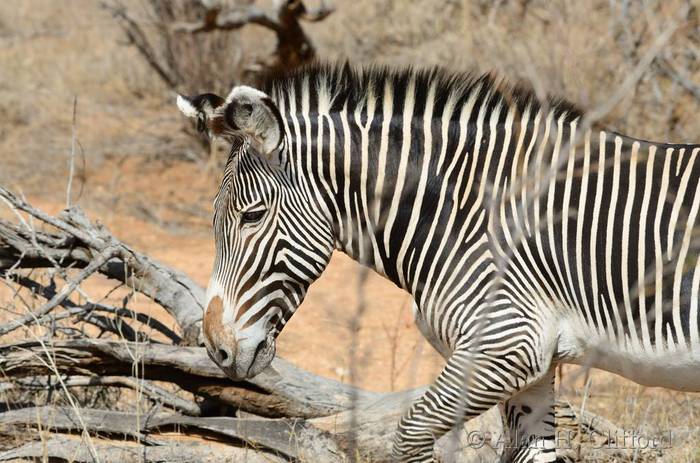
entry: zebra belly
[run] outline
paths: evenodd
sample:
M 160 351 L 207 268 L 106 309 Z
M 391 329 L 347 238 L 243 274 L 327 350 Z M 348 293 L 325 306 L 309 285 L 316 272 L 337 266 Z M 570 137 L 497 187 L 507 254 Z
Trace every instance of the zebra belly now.
M 656 352 L 649 352 L 622 348 L 590 332 L 588 336 L 574 335 L 571 329 L 573 325 L 570 321 L 563 321 L 560 325 L 558 344 L 554 357 L 556 361 L 601 369 L 617 374 L 644 386 L 660 387 L 689 392 L 700 392 L 700 350 L 696 347 Z

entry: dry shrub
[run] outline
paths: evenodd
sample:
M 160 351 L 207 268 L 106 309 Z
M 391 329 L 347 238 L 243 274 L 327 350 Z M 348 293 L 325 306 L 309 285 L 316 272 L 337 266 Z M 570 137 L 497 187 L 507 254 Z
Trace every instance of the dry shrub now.
M 604 121 L 607 126 L 632 136 L 661 141 L 696 142 L 700 139 L 700 31 L 697 3 L 690 0 L 594 0 L 585 2 L 572 0 L 520 0 L 480 1 L 452 0 L 437 4 L 430 0 L 376 2 L 372 0 L 356 0 L 351 8 L 343 3 L 327 21 L 309 30 L 317 41 L 319 56 L 346 59 L 362 63 L 379 61 L 396 65 L 432 66 L 438 65 L 457 70 L 495 71 L 509 81 L 523 81 L 532 85 L 539 91 L 566 98 L 586 109 L 594 108 L 608 99 L 681 7 L 689 8 L 686 21 L 637 85 Z M 697 89 L 695 93 L 668 72 L 668 63 Z
M 242 77 L 244 51 L 236 31 L 215 31 L 204 34 L 191 34 L 173 30 L 173 24 L 197 22 L 208 12 L 200 0 L 185 0 L 174 2 L 167 0 L 143 0 L 124 3 L 116 1 L 105 3 L 106 8 L 113 13 L 129 42 L 137 48 L 141 57 L 145 60 L 158 77 L 168 88 L 185 93 L 191 93 L 207 91 L 226 93 L 234 83 L 240 81 Z M 231 6 L 234 2 L 221 2 L 225 6 Z

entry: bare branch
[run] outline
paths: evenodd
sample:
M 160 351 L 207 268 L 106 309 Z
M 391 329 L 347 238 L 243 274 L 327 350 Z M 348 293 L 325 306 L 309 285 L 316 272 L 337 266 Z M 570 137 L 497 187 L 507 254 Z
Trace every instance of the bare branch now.
M 102 7 L 111 12 L 113 16 L 117 19 L 128 39 L 130 44 L 136 47 L 147 63 L 153 70 L 170 89 L 176 89 L 178 82 L 171 76 L 172 70 L 167 70 L 159 60 L 157 54 L 153 48 L 145 33 L 137 21 L 129 15 L 128 11 L 125 6 L 119 1 L 115 0 L 112 2 L 105 1 L 101 3 Z
M 197 344 L 203 310 L 204 290 L 183 273 L 159 263 L 142 254 L 136 252 L 113 236 L 102 226 L 91 223 L 79 207 L 73 207 L 64 211 L 56 218 L 33 207 L 4 188 L 0 187 L 0 197 L 16 208 L 47 224 L 56 228 L 63 233 L 51 234 L 24 230 L 0 219 L 0 273 L 16 268 L 54 267 L 58 262 L 62 268 L 72 265 L 82 268 L 95 268 L 103 275 L 129 285 L 162 305 L 176 320 L 182 329 L 187 343 Z M 117 260 L 109 262 L 103 258 L 106 253 Z M 98 267 L 94 262 L 102 262 Z
M 225 13 L 222 10 L 220 5 L 205 4 L 206 12 L 198 23 L 174 23 L 171 30 L 194 34 L 219 30 L 232 30 L 239 29 L 248 24 L 260 25 L 276 33 L 277 45 L 273 54 L 264 62 L 257 63 L 259 67 L 274 69 L 282 68 L 289 69 L 311 61 L 315 56 L 315 48 L 301 26 L 300 21 L 319 22 L 328 17 L 335 10 L 324 1 L 317 9 L 309 10 L 302 0 L 279 0 L 274 3 L 274 13 L 268 13 L 253 5 L 237 8 Z
M 75 169 L 75 154 L 77 142 L 77 130 L 76 126 L 77 112 L 77 96 L 75 96 L 73 102 L 72 124 L 71 149 L 69 159 L 69 173 L 66 190 L 66 206 L 67 208 L 71 206 L 71 199 L 72 187 Z
M 72 376 L 62 380 L 67 388 L 84 387 L 101 387 L 110 386 L 128 388 L 138 391 L 153 401 L 186 415 L 197 416 L 201 415 L 201 408 L 197 403 L 187 400 L 156 385 L 151 381 L 121 376 Z M 57 388 L 57 378 L 52 376 L 31 377 L 19 379 L 9 384 L 16 388 L 49 390 Z
M 179 22 L 172 25 L 173 30 L 179 32 L 194 33 L 209 32 L 215 30 L 233 30 L 238 29 L 248 24 L 256 24 L 270 29 L 276 32 L 280 31 L 280 25 L 274 18 L 255 6 L 252 5 L 244 8 L 238 8 L 221 16 L 221 10 L 217 7 L 208 9 L 202 21 L 197 23 L 187 23 Z
M 250 449 L 225 445 L 213 445 L 209 442 L 201 443 L 187 441 L 162 439 L 153 442 L 159 444 L 152 446 L 137 446 L 119 441 L 98 440 L 95 445 L 99 461 L 114 463 L 136 461 L 142 461 L 146 463 L 154 462 L 187 463 L 191 462 L 216 461 L 255 463 L 282 463 L 288 460 L 276 456 L 270 453 L 254 451 Z M 67 461 L 92 463 L 96 460 L 88 453 L 80 439 L 76 439 L 70 436 L 53 434 L 50 438 L 29 443 L 17 448 L 0 453 L 0 461 L 33 460 L 40 461 L 48 457 L 50 461 Z
M 310 10 L 304 6 L 303 2 L 297 2 L 303 6 L 303 11 L 297 15 L 304 20 L 310 22 L 317 22 L 321 21 L 325 19 L 331 14 L 335 11 L 334 7 L 322 0 L 320 5 L 318 8 Z
M 0 327 L 0 336 L 4 335 L 21 327 L 26 325 L 39 318 L 44 316 L 64 301 L 78 286 L 81 283 L 117 254 L 116 249 L 109 247 L 102 252 L 92 261 L 74 278 L 68 281 L 66 285 L 46 303 L 34 312 L 30 312 L 25 316 L 10 322 Z
M 696 84 L 687 75 L 677 68 L 666 58 L 658 59 L 661 71 L 668 76 L 677 82 L 696 98 L 700 101 L 700 85 Z
M 181 338 L 173 331 L 158 320 L 150 316 L 131 309 L 111 307 L 106 305 L 92 302 L 88 302 L 80 306 L 67 298 L 60 305 L 69 310 L 64 314 L 59 314 L 54 317 L 55 320 L 63 318 L 76 316 L 88 320 L 91 315 L 96 312 L 100 312 L 107 313 L 119 318 L 130 318 L 157 331 L 170 339 L 173 343 L 178 344 L 181 342 Z M 10 275 L 8 278 L 13 282 L 18 284 L 47 299 L 51 299 L 56 293 L 54 289 L 40 284 L 29 278 L 17 275 Z M 127 340 L 136 341 L 141 340 L 137 337 Z M 40 323 L 45 320 L 39 318 L 36 323 Z

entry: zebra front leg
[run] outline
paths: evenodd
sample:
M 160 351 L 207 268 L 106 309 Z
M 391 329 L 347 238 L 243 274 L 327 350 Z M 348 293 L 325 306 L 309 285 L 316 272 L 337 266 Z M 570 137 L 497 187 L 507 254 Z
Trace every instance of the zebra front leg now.
M 429 390 L 415 402 L 400 421 L 393 449 L 394 459 L 404 462 L 428 462 L 433 460 L 433 448 L 436 441 L 453 427 L 481 414 L 493 406 L 510 398 L 514 393 L 539 379 L 535 373 L 522 363 L 523 351 L 491 353 L 483 349 L 476 353 L 458 347 L 449 358 L 446 365 Z
M 558 461 L 556 453 L 555 396 L 554 387 L 555 367 L 551 367 L 541 379 L 506 402 L 503 408 L 505 424 L 508 435 L 508 440 L 501 458 L 501 462 L 516 463 L 541 463 Z

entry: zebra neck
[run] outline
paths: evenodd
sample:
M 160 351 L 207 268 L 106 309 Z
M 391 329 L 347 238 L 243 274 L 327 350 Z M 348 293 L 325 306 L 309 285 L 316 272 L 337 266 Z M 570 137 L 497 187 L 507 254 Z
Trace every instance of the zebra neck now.
M 302 135 L 290 141 L 291 163 L 307 184 L 311 195 L 325 212 L 333 228 L 336 247 L 357 261 L 372 268 L 415 296 L 419 295 L 425 288 L 430 276 L 444 270 L 435 268 L 435 253 L 457 252 L 472 241 L 458 243 L 458 238 L 473 238 L 475 233 L 464 233 L 484 226 L 482 215 L 469 216 L 470 224 L 461 223 L 453 227 L 455 218 L 450 212 L 453 204 L 470 205 L 471 190 L 480 183 L 466 180 L 469 172 L 476 177 L 473 165 L 477 157 L 464 154 L 474 145 L 478 146 L 482 132 L 469 125 L 470 112 L 462 111 L 461 120 L 452 116 L 443 120 L 433 117 L 428 104 L 423 117 L 416 117 L 410 102 L 404 102 L 402 112 L 395 114 L 385 107 L 383 114 L 376 116 L 372 107 L 323 115 L 292 117 L 291 132 Z M 473 119 L 474 123 L 483 124 L 483 117 Z M 461 108 L 454 108 L 454 112 L 459 116 Z

